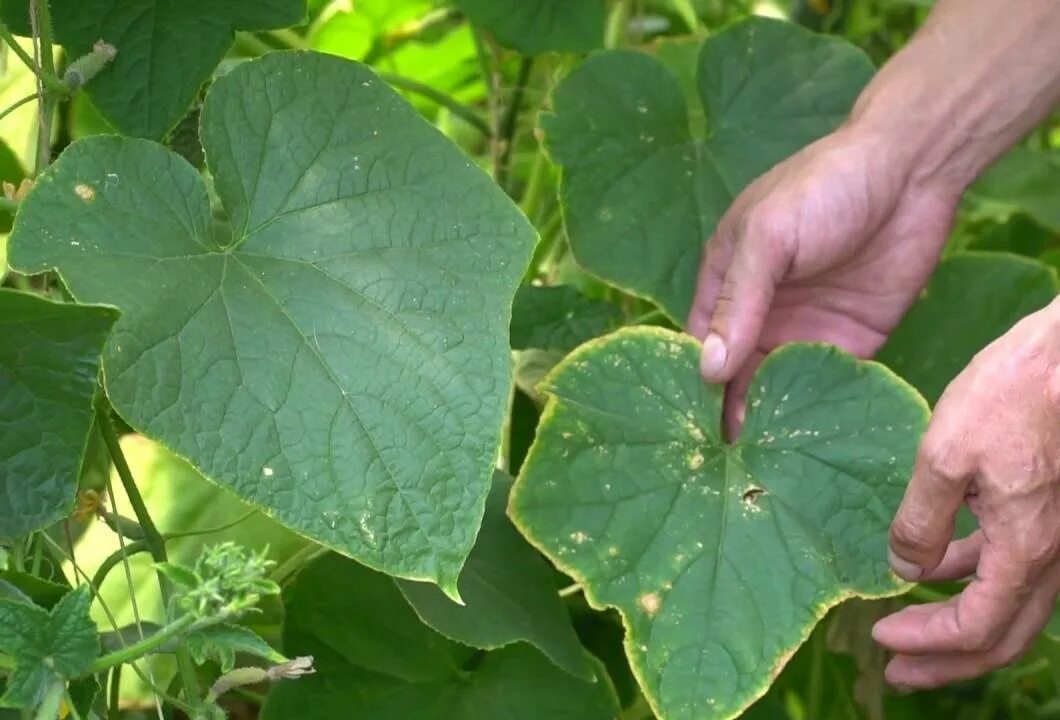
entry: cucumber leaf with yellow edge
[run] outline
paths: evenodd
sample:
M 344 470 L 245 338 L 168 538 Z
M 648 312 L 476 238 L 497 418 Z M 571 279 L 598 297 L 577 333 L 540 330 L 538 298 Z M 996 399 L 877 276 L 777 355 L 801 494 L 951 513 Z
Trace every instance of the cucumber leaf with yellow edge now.
M 562 570 L 578 579 L 593 607 L 616 607 L 624 618 L 627 656 L 649 701 L 663 720 L 710 720 L 735 717 L 765 692 L 781 668 L 831 606 L 850 596 L 876 597 L 897 594 L 905 588 L 889 571 L 886 553 L 888 526 L 900 501 L 928 414 L 924 400 L 886 368 L 820 345 L 791 345 L 778 350 L 763 363 L 749 389 L 746 421 L 740 439 L 729 445 L 722 436 L 723 388 L 702 382 L 698 370 L 700 346 L 693 338 L 657 328 L 629 328 L 583 345 L 556 368 L 544 385 L 550 396 L 535 440 L 513 492 L 509 513 L 523 533 Z

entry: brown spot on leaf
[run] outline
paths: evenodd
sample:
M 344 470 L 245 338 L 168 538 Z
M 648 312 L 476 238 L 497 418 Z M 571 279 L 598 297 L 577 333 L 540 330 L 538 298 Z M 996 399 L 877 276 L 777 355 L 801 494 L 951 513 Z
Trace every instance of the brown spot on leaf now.
M 742 501 L 749 505 L 757 505 L 758 498 L 765 493 L 765 490 L 756 486 L 750 486 L 742 493 Z

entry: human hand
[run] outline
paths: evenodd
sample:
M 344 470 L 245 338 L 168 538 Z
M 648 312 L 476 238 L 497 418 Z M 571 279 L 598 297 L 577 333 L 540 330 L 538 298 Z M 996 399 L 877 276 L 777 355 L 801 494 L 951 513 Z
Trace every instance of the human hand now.
M 743 410 L 743 397 L 755 368 L 769 351 L 790 341 L 820 341 L 835 344 L 860 357 L 872 356 L 923 288 L 941 253 L 961 190 L 921 180 L 892 147 L 902 141 L 847 127 L 811 145 L 765 174 L 738 196 L 707 244 L 687 329 L 704 342 L 702 373 L 711 382 L 730 382 L 726 416 L 730 436 L 736 432 Z
M 929 688 L 972 677 L 1013 662 L 1026 651 L 1051 614 L 1060 586 L 1060 304 L 1054 304 L 1026 318 L 979 354 L 942 395 L 921 445 L 913 477 L 891 529 L 891 563 L 897 573 L 909 580 L 955 580 L 974 574 L 974 578 L 954 599 L 909 607 L 879 621 L 872 632 L 876 640 L 896 654 L 885 671 L 890 684 L 911 689 Z M 979 519 L 981 529 L 967 538 L 952 541 L 956 512 L 965 501 Z

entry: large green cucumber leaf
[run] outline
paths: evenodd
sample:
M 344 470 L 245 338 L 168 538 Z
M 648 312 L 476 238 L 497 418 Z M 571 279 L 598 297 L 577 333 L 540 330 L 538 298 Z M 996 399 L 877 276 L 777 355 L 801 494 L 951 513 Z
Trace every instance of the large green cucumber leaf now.
M 511 499 L 510 515 L 524 534 L 565 572 L 579 579 L 592 606 L 618 608 L 627 627 L 627 655 L 647 697 L 664 720 L 703 720 L 734 717 L 760 695 L 829 607 L 850 596 L 883 596 L 903 590 L 889 570 L 886 554 L 888 525 L 900 501 L 928 413 L 916 392 L 879 364 L 858 361 L 828 346 L 789 345 L 764 361 L 749 390 L 746 422 L 738 443 L 727 445 L 721 435 L 722 388 L 702 383 L 698 370 L 699 345 L 693 338 L 657 328 L 629 328 L 582 346 L 558 366 L 548 381 L 549 403 Z
M 612 303 L 587 297 L 570 285 L 549 286 L 525 286 L 518 289 L 514 300 L 511 325 L 511 348 L 517 350 L 532 348 L 547 350 L 569 351 L 586 341 L 617 328 L 621 324 L 622 316 L 621 310 Z
M 505 515 L 512 482 L 507 475 L 497 472 L 486 508 L 481 531 L 460 577 L 459 588 L 464 605 L 459 605 L 448 598 L 435 585 L 398 580 L 399 589 L 422 620 L 447 638 L 481 649 L 496 649 L 522 640 L 532 644 L 563 669 L 586 680 L 593 680 L 594 670 L 572 626 L 568 612 L 558 594 L 553 571 L 519 534 Z
M 37 606 L 0 596 L 0 652 L 12 656 L 16 669 L 8 676 L 6 690 L 0 700 L 0 707 L 35 708 L 55 683 L 78 677 L 87 673 L 99 652 L 97 629 L 88 614 L 91 596 L 87 587 L 83 586 L 67 594 L 49 612 Z
M 500 43 L 527 55 L 534 55 L 549 51 L 584 52 L 600 47 L 603 43 L 605 19 L 604 0 L 453 0 L 454 4 L 467 15 L 471 22 L 490 31 Z
M 1060 290 L 1055 270 L 1039 261 L 1005 253 L 965 252 L 946 259 L 940 263 L 927 287 L 879 352 L 878 358 L 909 382 L 933 405 L 948 385 L 968 364 L 979 351 L 1006 332 L 1020 319 L 1050 303 Z
M 263 713 L 264 720 L 332 720 L 339 717 L 354 720 L 494 720 L 501 717 L 513 720 L 613 720 L 619 711 L 605 672 L 595 663 L 593 682 L 583 681 L 561 670 L 529 645 L 521 643 L 484 654 L 449 640 L 424 625 L 389 578 L 331 553 L 307 565 L 284 591 L 285 616 L 284 649 L 287 654 L 313 655 L 317 673 L 297 681 L 272 685 Z
M 43 528 L 66 515 L 73 506 L 79 473 L 93 419 L 93 402 L 104 344 L 119 315 L 114 308 L 54 303 L 30 294 L 0 290 L 0 538 L 18 537 Z
M 536 238 L 532 228 L 501 190 L 367 68 L 339 58 L 311 53 L 274 53 L 238 67 L 215 83 L 202 112 L 202 139 L 230 229 L 213 223 L 205 186 L 196 171 L 178 156 L 148 141 L 112 137 L 89 138 L 72 145 L 42 177 L 22 207 L 10 247 L 12 265 L 33 271 L 55 266 L 77 299 L 112 302 L 125 312 L 104 353 L 105 380 L 114 406 L 130 424 L 192 462 L 204 474 L 269 512 L 288 527 L 390 574 L 438 582 L 452 595 L 460 569 L 473 544 L 489 486 L 511 379 L 507 327 L 512 299 Z
M 306 16 L 306 0 L 84 0 L 50 3 L 56 39 L 74 59 L 91 51 L 95 43 L 102 39 L 117 48 L 116 58 L 85 88 L 100 113 L 123 134 L 160 139 L 180 120 L 234 41 L 235 31 L 283 28 L 300 23 Z M 4 15 L 17 31 L 28 32 L 27 0 L 3 0 Z
M 561 196 L 572 253 L 585 270 L 657 303 L 676 321 L 683 322 L 691 303 L 702 246 L 737 193 L 769 167 L 838 126 L 873 71 L 865 54 L 840 39 L 815 35 L 792 24 L 756 17 L 734 25 L 705 41 L 698 57 L 699 107 L 688 107 L 679 75 L 658 59 L 633 51 L 610 51 L 591 57 L 561 83 L 553 95 L 553 112 L 540 118 L 548 149 L 562 168 Z

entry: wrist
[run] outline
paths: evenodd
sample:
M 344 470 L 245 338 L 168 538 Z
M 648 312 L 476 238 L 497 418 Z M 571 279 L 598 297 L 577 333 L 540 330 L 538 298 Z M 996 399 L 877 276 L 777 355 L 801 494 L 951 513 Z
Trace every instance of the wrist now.
M 858 100 L 847 124 L 857 134 L 885 138 L 889 161 L 904 170 L 910 184 L 958 195 L 998 156 L 1016 142 L 1060 102 L 1060 67 L 1054 58 L 1060 57 L 1060 13 L 1055 12 L 1054 0 L 1022 0 L 1016 9 L 994 0 L 939 0 L 933 15 L 912 41 L 883 67 Z

